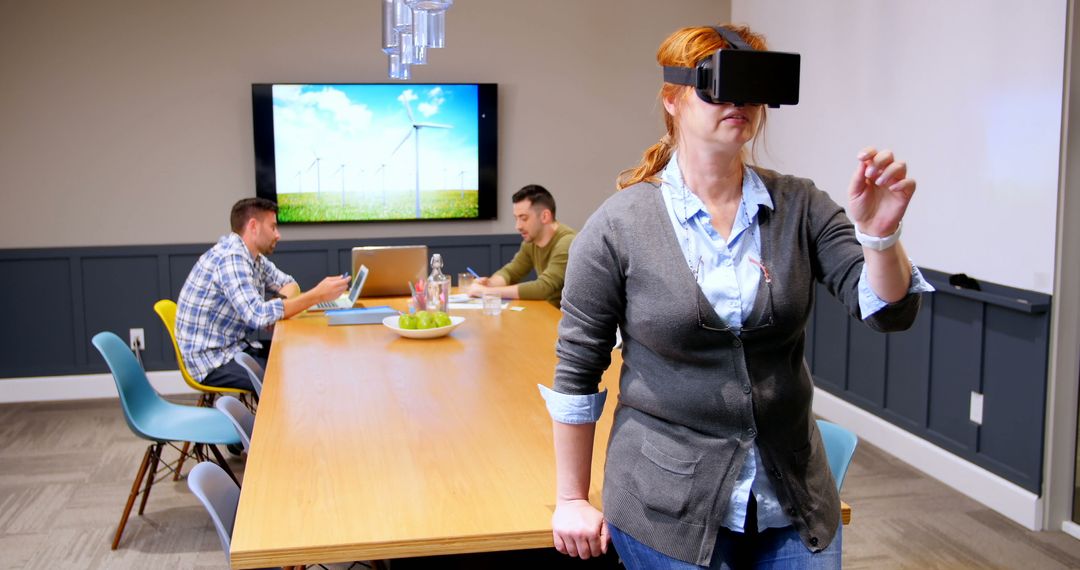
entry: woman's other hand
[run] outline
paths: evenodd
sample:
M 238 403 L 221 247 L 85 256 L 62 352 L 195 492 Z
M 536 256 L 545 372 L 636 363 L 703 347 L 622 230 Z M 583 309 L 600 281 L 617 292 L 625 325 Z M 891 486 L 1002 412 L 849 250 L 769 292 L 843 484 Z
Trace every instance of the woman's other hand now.
M 472 297 L 481 297 L 486 289 L 487 280 L 488 279 L 484 278 L 482 283 L 479 278 L 473 282 L 466 290 L 465 293 Z
M 863 234 L 879 237 L 889 236 L 896 232 L 916 188 L 915 180 L 907 177 L 907 166 L 905 162 L 896 160 L 892 152 L 888 150 L 878 151 L 872 147 L 868 147 L 858 154 L 859 164 L 854 173 L 850 184 L 848 214 Z
M 607 552 L 609 537 L 607 525 L 602 512 L 591 505 L 587 500 L 579 499 L 558 503 L 552 518 L 554 545 L 558 552 L 583 559 L 598 557 Z

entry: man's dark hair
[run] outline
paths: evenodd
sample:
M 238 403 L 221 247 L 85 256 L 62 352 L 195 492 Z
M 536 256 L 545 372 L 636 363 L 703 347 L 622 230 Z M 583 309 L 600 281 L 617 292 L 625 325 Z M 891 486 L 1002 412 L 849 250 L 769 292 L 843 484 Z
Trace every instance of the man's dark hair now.
M 555 201 L 550 192 L 540 185 L 531 184 L 523 187 L 512 196 L 512 202 L 517 203 L 525 200 L 529 200 L 532 206 L 538 206 L 542 209 L 547 209 L 551 211 L 553 220 L 556 216 L 556 208 Z
M 278 211 L 278 207 L 276 203 L 267 199 L 266 198 L 246 198 L 239 201 L 231 208 L 230 221 L 232 231 L 238 234 L 242 233 L 244 227 L 248 220 L 263 212 L 271 212 L 276 214 Z

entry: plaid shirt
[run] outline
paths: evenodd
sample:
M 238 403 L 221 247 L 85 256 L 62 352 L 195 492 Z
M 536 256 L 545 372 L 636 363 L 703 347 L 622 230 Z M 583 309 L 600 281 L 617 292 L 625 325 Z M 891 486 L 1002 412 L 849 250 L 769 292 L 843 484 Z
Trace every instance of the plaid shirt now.
M 254 259 L 238 234 L 232 233 L 223 237 L 198 260 L 188 277 L 179 295 L 175 333 L 186 368 L 194 379 L 201 382 L 210 372 L 231 360 L 239 352 L 253 343 L 245 339 L 249 334 L 269 326 L 284 317 L 284 304 L 281 299 L 265 300 L 266 290 L 275 293 L 295 279 L 281 271 L 261 254 Z

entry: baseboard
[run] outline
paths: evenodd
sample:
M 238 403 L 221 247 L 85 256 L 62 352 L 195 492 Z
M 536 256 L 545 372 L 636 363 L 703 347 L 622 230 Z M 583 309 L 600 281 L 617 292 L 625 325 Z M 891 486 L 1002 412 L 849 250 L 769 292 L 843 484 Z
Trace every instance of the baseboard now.
M 813 408 L 815 414 L 852 430 L 861 438 L 969 497 L 994 510 L 1030 530 L 1043 530 L 1043 505 L 1040 497 L 1003 478 L 969 462 L 878 417 L 842 399 L 819 388 L 815 392 Z
M 0 380 L 0 403 L 8 403 L 109 398 L 118 398 L 117 390 L 111 374 L 80 375 L 24 378 L 12 378 Z M 146 373 L 155 390 L 164 395 L 190 394 L 194 392 L 184 381 L 179 371 L 154 371 Z
M 1070 521 L 1063 521 L 1061 529 L 1064 533 L 1069 535 L 1075 538 L 1080 539 L 1080 526 L 1074 522 Z

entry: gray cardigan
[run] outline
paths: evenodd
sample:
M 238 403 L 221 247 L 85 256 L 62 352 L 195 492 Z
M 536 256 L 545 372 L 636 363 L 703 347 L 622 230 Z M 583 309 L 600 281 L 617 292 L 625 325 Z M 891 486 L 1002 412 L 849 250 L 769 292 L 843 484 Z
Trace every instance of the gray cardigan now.
M 755 305 L 740 336 L 729 332 L 696 283 L 681 250 L 658 187 L 643 182 L 613 195 L 592 215 L 572 245 L 563 295 L 554 390 L 568 394 L 597 393 L 600 377 L 609 364 L 617 325 L 624 340 L 619 399 L 607 452 L 603 497 L 605 517 L 618 528 L 658 551 L 690 563 L 708 565 L 732 490 L 748 451 L 756 441 L 764 465 L 782 506 L 807 547 L 817 552 L 831 543 L 840 521 L 839 499 L 811 410 L 813 384 L 804 360 L 804 330 L 814 301 L 814 279 L 824 284 L 856 317 L 860 317 L 857 288 L 863 261 L 862 250 L 842 209 L 810 181 L 756 168 L 770 194 L 775 210 L 759 209 L 762 260 L 772 280 L 772 291 L 762 278 Z M 878 331 L 902 330 L 911 325 L 919 309 L 920 296 L 911 294 L 863 321 Z

